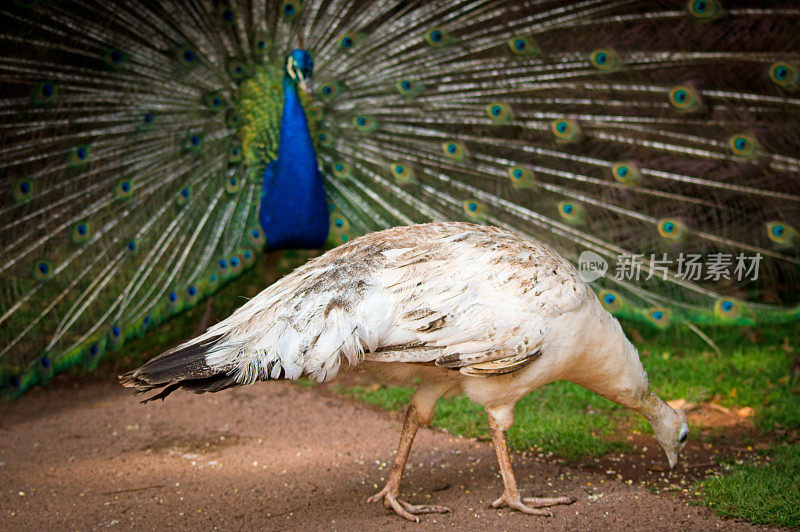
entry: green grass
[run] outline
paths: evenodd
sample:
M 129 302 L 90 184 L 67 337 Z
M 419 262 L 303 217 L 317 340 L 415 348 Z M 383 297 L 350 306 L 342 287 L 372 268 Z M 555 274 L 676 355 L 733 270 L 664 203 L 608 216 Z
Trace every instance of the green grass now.
M 746 464 L 732 467 L 732 471 L 725 475 L 712 477 L 701 483 L 703 502 L 721 515 L 745 519 L 756 524 L 767 524 L 791 527 L 800 527 L 800 449 L 800 445 L 775 447 L 768 454 L 769 462 L 765 464 Z
M 567 382 L 557 382 L 542 388 L 522 399 L 515 408 L 515 424 L 508 433 L 509 444 L 512 448 L 548 452 L 572 460 L 588 456 L 600 456 L 612 450 L 625 447 L 623 441 L 611 438 L 617 421 L 624 412 L 622 408 L 601 397 L 578 386 Z M 454 434 L 483 439 L 489 439 L 487 422 L 483 408 L 465 397 L 444 398 L 438 402 L 433 425 Z M 387 410 L 403 410 L 407 405 L 413 392 L 412 387 L 383 386 L 366 388 L 359 386 L 334 388 L 338 393 L 359 399 Z M 602 415 L 590 415 L 597 412 Z

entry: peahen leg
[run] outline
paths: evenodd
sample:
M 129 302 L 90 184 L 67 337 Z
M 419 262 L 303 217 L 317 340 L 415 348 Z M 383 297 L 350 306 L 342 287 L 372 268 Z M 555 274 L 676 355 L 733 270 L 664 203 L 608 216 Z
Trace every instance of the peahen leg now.
M 576 501 L 576 497 L 534 498 L 521 498 L 514 475 L 506 438 L 506 431 L 513 421 L 513 414 L 504 411 L 502 416 L 495 416 L 489 411 L 488 419 L 490 431 L 504 484 L 504 491 L 500 498 L 494 501 L 490 507 L 494 508 L 509 507 L 531 515 L 553 516 L 549 510 L 541 510 L 537 508 L 563 504 L 570 504 Z M 503 417 L 506 423 L 502 423 L 497 417 Z
M 410 521 L 419 522 L 419 518 L 415 515 L 429 513 L 443 513 L 452 512 L 450 508 L 444 506 L 426 505 L 414 505 L 399 499 L 400 486 L 403 472 L 417 431 L 421 426 L 427 426 L 432 419 L 436 401 L 438 396 L 432 398 L 419 390 L 415 393 L 407 410 L 396 455 L 388 481 L 382 490 L 369 498 L 367 502 L 376 502 L 382 499 L 385 507 L 393 509 L 397 514 Z

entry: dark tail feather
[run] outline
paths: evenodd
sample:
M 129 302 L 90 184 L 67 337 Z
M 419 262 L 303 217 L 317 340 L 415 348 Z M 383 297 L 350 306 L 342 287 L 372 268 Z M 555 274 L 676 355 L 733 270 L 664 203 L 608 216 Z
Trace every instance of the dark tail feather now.
M 199 343 L 166 352 L 154 358 L 138 368 L 119 377 L 120 382 L 123 386 L 136 388 L 136 393 L 142 393 L 155 389 L 163 388 L 159 393 L 141 402 L 144 403 L 157 399 L 163 399 L 178 388 L 184 388 L 195 393 L 215 392 L 239 385 L 232 376 L 222 370 L 209 367 L 205 362 L 205 355 L 215 344 L 221 336 L 216 336 Z

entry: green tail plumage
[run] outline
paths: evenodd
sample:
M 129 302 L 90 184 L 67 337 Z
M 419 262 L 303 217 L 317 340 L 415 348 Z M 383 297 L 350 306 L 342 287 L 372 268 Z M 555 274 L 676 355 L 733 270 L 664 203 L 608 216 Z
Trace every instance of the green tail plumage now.
M 232 2 L 18 0 L 1 6 L 0 189 L 5 196 L 0 209 L 0 368 L 3 388 L 12 396 L 72 365 L 94 366 L 102 355 L 201 300 L 254 263 L 266 244 L 257 215 L 264 167 L 277 155 L 282 60 L 298 44 L 311 51 L 315 64 L 313 90 L 305 105 L 330 201 L 332 246 L 374 229 L 433 220 L 463 219 L 507 227 L 543 240 L 573 260 L 587 257 L 609 269 L 592 283 L 609 311 L 661 327 L 676 323 L 744 325 L 800 318 L 800 34 L 800 11 L 794 2 L 697 1 L 543 2 L 457 1 L 318 2 L 241 0 Z

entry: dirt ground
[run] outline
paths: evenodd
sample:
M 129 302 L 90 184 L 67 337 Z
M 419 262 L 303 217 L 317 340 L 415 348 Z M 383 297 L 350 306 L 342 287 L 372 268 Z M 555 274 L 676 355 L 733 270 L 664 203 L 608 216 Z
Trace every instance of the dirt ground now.
M 163 529 L 246 529 L 417 530 L 441 528 L 467 530 L 569 529 L 740 530 L 757 528 L 741 522 L 722 519 L 677 495 L 706 464 L 700 443 L 674 474 L 657 471 L 664 461 L 653 440 L 640 436 L 641 455 L 611 456 L 597 463 L 568 466 L 546 458 L 517 454 L 512 458 L 524 495 L 572 494 L 579 499 L 574 505 L 554 507 L 552 518 L 528 516 L 514 511 L 488 509 L 488 504 L 503 492 L 492 445 L 428 429 L 419 432 L 404 479 L 402 497 L 411 502 L 449 505 L 453 514 L 422 516 L 420 524 L 409 523 L 366 498 L 381 488 L 389 472 L 401 425 L 400 417 L 334 395 L 324 388 L 270 382 L 203 396 L 179 392 L 162 402 L 143 405 L 108 377 L 91 377 L 78 383 L 63 381 L 30 392 L 17 401 L 0 407 L 0 528 L 7 530 L 97 529 L 116 528 Z M 675 490 L 658 494 L 644 485 L 647 478 Z M 628 463 L 614 469 L 614 462 Z

